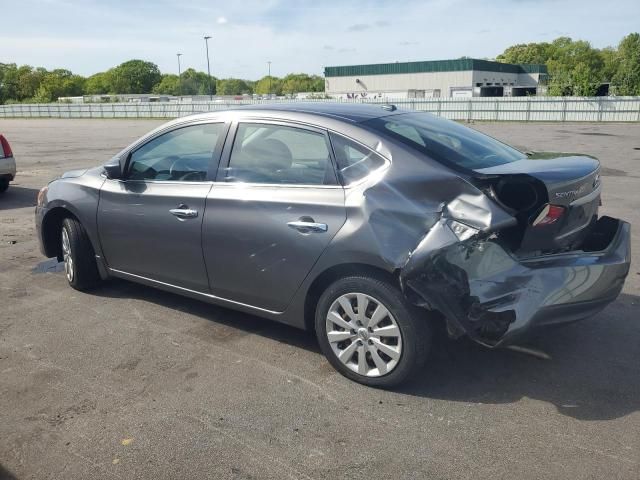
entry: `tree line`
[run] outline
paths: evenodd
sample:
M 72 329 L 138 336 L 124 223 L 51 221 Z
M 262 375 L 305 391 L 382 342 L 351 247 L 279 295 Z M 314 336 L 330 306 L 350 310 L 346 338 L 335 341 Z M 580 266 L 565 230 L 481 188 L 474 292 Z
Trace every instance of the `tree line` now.
M 60 97 L 94 94 L 138 94 L 209 95 L 209 79 L 206 73 L 189 68 L 179 76 L 174 74 L 162 74 L 156 64 L 141 60 L 130 60 L 106 71 L 83 77 L 65 69 L 48 70 L 27 65 L 18 66 L 14 63 L 0 64 L 0 103 L 43 103 L 56 101 Z M 531 63 L 548 65 L 548 96 L 594 96 L 601 83 L 611 83 L 610 93 L 618 95 L 640 95 L 640 33 L 631 33 L 623 38 L 617 46 L 600 49 L 595 48 L 587 41 L 561 37 L 551 42 L 519 44 L 508 48 L 495 59 L 507 63 Z M 211 78 L 211 91 L 216 95 L 268 94 L 283 95 L 305 92 L 324 92 L 324 79 L 320 76 L 301 73 L 287 75 L 282 78 L 266 76 L 256 81 L 234 78 Z
M 209 79 L 207 73 L 188 68 L 179 75 L 173 74 L 162 74 L 156 64 L 141 60 L 130 60 L 104 72 L 97 73 L 88 77 L 83 77 L 65 69 L 47 70 L 43 68 L 26 65 L 18 66 L 14 63 L 4 64 L 0 62 L 0 103 L 42 103 L 55 102 L 60 97 L 66 97 L 97 94 L 154 94 L 177 95 L 209 95 L 210 81 L 212 94 L 217 95 L 269 94 L 282 95 L 304 92 L 324 92 L 324 80 L 322 76 L 303 74 L 289 74 L 282 78 L 266 76 L 257 81 L 234 78 L 219 79 L 213 76 Z
M 631 33 L 623 38 L 617 46 L 598 49 L 591 46 L 589 42 L 580 40 L 575 41 L 567 37 L 561 37 L 551 42 L 545 42 L 513 45 L 507 49 L 495 59 L 507 63 L 522 63 L 545 64 L 548 70 L 548 96 L 593 96 L 603 82 L 611 85 L 610 94 L 621 95 L 640 95 L 640 33 Z

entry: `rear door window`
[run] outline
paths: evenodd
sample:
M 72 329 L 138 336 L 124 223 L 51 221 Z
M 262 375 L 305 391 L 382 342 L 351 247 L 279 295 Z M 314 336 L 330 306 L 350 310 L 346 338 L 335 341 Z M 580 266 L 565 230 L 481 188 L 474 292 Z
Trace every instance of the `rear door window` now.
M 326 135 L 320 132 L 301 128 L 274 124 L 240 123 L 238 126 L 225 179 L 228 182 L 238 182 L 272 184 L 336 185 L 335 171 L 331 160 L 330 151 Z

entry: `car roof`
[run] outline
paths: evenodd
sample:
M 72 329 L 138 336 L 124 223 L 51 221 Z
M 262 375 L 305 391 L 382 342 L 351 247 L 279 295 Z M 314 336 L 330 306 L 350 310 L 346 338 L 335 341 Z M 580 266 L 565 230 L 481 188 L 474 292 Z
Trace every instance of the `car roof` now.
M 386 104 L 373 104 L 341 103 L 321 101 L 323 102 L 302 102 L 270 103 L 238 106 L 227 109 L 224 111 L 234 111 L 264 113 L 266 114 L 278 112 L 287 113 L 301 113 L 329 117 L 346 121 L 357 123 L 372 119 L 407 112 L 397 109 L 395 106 Z

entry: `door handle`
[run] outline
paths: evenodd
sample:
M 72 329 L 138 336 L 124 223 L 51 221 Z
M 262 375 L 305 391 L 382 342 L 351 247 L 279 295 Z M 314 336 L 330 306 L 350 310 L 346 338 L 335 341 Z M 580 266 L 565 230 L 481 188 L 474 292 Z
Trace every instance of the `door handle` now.
M 198 210 L 191 209 L 184 205 L 180 205 L 176 208 L 170 209 L 169 212 L 180 219 L 192 218 L 196 218 L 198 215 Z
M 327 224 L 322 223 L 318 223 L 311 221 L 294 221 L 286 223 L 288 226 L 302 233 L 316 233 L 327 232 L 328 228 Z

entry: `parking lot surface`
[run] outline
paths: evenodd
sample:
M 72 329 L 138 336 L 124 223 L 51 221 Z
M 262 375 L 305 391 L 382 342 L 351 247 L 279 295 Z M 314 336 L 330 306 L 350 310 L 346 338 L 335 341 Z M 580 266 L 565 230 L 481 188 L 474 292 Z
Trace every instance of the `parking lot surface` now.
M 604 189 L 602 212 L 632 222 L 633 263 L 624 291 L 617 301 L 591 320 L 540 332 L 526 344 L 546 354 L 548 359 L 509 350 L 487 350 L 464 341 L 453 342 L 440 338 L 422 375 L 412 384 L 394 392 L 361 387 L 336 373 L 319 352 L 313 334 L 124 281 L 112 281 L 89 293 L 74 292 L 52 262 L 43 264 L 35 236 L 33 212 L 38 189 L 65 170 L 101 164 L 137 137 L 163 122 L 147 120 L 24 120 L 0 120 L 0 131 L 10 140 L 18 165 L 18 178 L 0 200 L 0 478 L 149 478 L 276 479 L 343 478 L 446 479 L 455 478 L 640 478 L 640 124 L 476 124 L 472 126 L 524 149 L 589 153 L 601 158 Z

